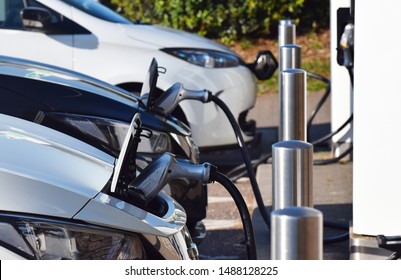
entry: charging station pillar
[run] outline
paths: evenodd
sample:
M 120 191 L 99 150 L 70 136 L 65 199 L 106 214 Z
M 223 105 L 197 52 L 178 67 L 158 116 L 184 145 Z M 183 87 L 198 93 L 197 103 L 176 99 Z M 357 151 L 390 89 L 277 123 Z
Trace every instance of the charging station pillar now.
M 340 40 L 343 30 L 341 21 L 340 20 L 343 16 L 345 8 L 350 8 L 351 0 L 330 0 L 330 51 L 331 55 L 330 61 L 331 93 L 330 97 L 331 111 L 331 131 L 333 132 L 344 124 L 345 122 L 353 112 L 354 108 L 353 90 L 352 85 L 348 71 L 344 66 L 340 66 L 338 62 L 338 52 Z M 339 156 L 351 146 L 353 145 L 353 124 L 350 123 L 338 133 L 332 137 L 332 149 L 335 156 Z M 373 60 L 370 55 L 369 63 Z M 378 5 L 378 4 L 375 0 L 373 4 Z M 375 11 L 371 10 L 372 14 L 375 14 Z M 388 21 L 386 18 L 384 22 Z
M 279 209 L 272 212 L 271 217 L 271 227 L 272 231 L 271 240 L 271 256 L 272 260 L 323 260 L 323 217 L 321 211 L 308 207 L 288 207 L 283 209 Z
M 353 176 L 353 218 L 350 236 L 351 242 L 351 259 L 387 259 L 393 252 L 379 246 L 377 237 L 382 236 L 394 238 L 401 238 L 401 197 L 400 166 L 401 150 L 397 145 L 400 135 L 401 104 L 400 85 L 400 76 L 401 54 L 400 49 L 392 44 L 400 30 L 399 17 L 401 6 L 401 1 L 385 0 L 379 2 L 355 0 L 354 97 L 354 114 L 355 118 L 354 133 Z M 391 242 L 387 245 L 393 245 L 393 250 L 397 250 L 395 242 Z M 372 43 L 372 37 L 376 41 L 384 44 L 378 44 Z

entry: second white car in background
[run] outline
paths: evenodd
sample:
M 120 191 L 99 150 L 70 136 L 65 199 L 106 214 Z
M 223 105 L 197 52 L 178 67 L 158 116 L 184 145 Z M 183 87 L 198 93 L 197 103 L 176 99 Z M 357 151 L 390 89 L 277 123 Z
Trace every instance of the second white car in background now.
M 269 78 L 276 68 L 274 59 L 262 51 L 253 64 L 247 64 L 234 52 L 228 48 L 215 42 L 193 34 L 160 26 L 132 22 L 97 2 L 92 0 L 24 0 L 4 1 L 0 0 L 0 35 L 3 42 L 0 46 L 0 54 L 28 59 L 55 65 L 83 73 L 134 92 L 139 92 L 146 75 L 149 63 L 153 57 L 157 59 L 159 65 L 167 69 L 159 78 L 158 86 L 161 92 L 166 91 L 172 84 L 179 82 L 191 89 L 208 89 L 226 103 L 239 123 L 246 142 L 251 142 L 255 136 L 255 122 L 246 119 L 248 111 L 254 106 L 256 99 L 256 76 L 261 79 Z M 190 126 L 194 140 L 201 150 L 217 149 L 221 150 L 237 143 L 235 135 L 224 113 L 213 103 L 203 104 L 197 101 L 184 100 L 173 114 Z

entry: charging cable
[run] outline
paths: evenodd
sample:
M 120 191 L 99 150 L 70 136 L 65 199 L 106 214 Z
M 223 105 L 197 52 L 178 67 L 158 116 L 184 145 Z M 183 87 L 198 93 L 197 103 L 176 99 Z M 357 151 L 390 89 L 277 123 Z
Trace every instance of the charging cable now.
M 204 183 L 210 183 L 216 181 L 220 183 L 229 193 L 232 197 L 239 211 L 243 226 L 246 242 L 248 258 L 256 261 L 256 247 L 252 222 L 250 214 L 246 204 L 240 192 L 230 180 L 222 174 L 218 172 L 216 166 L 208 163 L 198 164 L 193 164 L 183 160 L 178 159 L 172 154 L 167 152 L 152 162 L 130 183 L 126 189 L 126 196 L 130 201 L 134 201 L 143 206 L 150 205 L 158 195 L 161 190 L 172 180 L 180 178 L 198 180 Z
M 170 114 L 181 100 L 197 100 L 206 103 L 213 101 L 216 105 L 220 107 L 226 115 L 233 129 L 243 157 L 248 175 L 259 210 L 263 219 L 269 230 L 270 228 L 270 216 L 265 207 L 256 178 L 253 165 L 240 129 L 238 123 L 225 103 L 217 97 L 218 93 L 214 95 L 209 90 L 189 90 L 184 88 L 181 83 L 176 83 L 163 95 L 156 99 L 152 107 L 154 111 L 164 115 Z M 334 238 L 330 239 L 334 241 Z
M 240 192 L 232 181 L 223 174 L 219 172 L 215 172 L 215 181 L 222 185 L 231 195 L 239 211 L 242 222 L 246 240 L 247 251 L 249 260 L 257 260 L 256 248 L 256 244 L 254 236 L 254 232 L 250 214 L 248 210 L 247 206 Z
M 242 154 L 244 158 L 245 163 L 248 173 L 251 184 L 258 207 L 264 221 L 270 230 L 270 217 L 264 204 L 256 178 L 247 148 L 246 147 L 239 127 L 234 117 L 229 109 L 226 104 L 215 95 L 209 94 L 208 101 L 213 101 L 224 111 L 230 122 L 236 135 L 238 143 L 241 149 Z M 348 232 L 346 233 L 331 237 L 324 237 L 324 243 L 329 243 L 340 242 L 346 240 L 349 236 Z M 324 221 L 324 226 L 330 227 L 334 227 L 339 229 L 348 230 L 348 226 Z

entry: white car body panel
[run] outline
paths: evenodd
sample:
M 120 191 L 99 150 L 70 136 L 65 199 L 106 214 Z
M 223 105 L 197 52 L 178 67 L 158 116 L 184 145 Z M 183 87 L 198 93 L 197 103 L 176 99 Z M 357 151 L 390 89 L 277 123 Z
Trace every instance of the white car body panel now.
M 2 246 L 0 246 L 0 260 L 26 260 L 26 259 L 19 255 L 13 252 Z
M 164 193 L 160 193 L 166 200 L 169 204 L 169 212 L 164 215 L 164 217 L 159 217 L 121 200 L 103 193 L 99 193 L 96 197 L 89 202 L 74 218 L 80 220 L 86 221 L 92 224 L 116 228 L 129 231 L 133 231 L 141 233 L 151 234 L 159 236 L 169 236 L 177 233 L 177 228 L 181 229 L 185 225 L 186 219 L 186 214 L 182 207 L 169 198 Z M 137 217 L 140 219 L 133 219 L 133 217 Z
M 19 213 L 29 213 L 33 215 L 42 215 L 50 217 L 73 219 L 111 228 L 161 236 L 171 236 L 181 231 L 186 222 L 186 214 L 183 208 L 165 193 L 160 194 L 167 206 L 167 212 L 161 217 L 155 215 L 127 202 L 102 192 L 111 180 L 115 170 L 116 159 L 109 155 L 79 140 L 57 131 L 35 123 L 6 115 L 0 113 L 0 178 L 1 182 L 0 211 Z
M 1 210 L 17 212 L 33 213 L 67 218 L 71 218 L 91 199 L 104 188 L 112 175 L 114 166 L 114 158 L 100 151 L 85 143 L 46 127 L 5 115 L 0 115 L 0 174 L 2 182 L 1 187 L 3 193 L 0 197 Z
M 225 68 L 206 68 L 192 64 L 161 51 L 160 48 L 171 47 L 200 48 L 223 51 L 233 53 L 230 49 L 214 42 L 193 34 L 159 26 L 147 25 L 133 25 L 113 23 L 96 18 L 83 12 L 60 1 L 50 0 L 38 0 L 43 4 L 64 15 L 88 30 L 93 34 L 67 35 L 48 35 L 38 32 L 15 30 L 0 29 L 0 35 L 6 43 L 0 46 L 1 55 L 13 56 L 48 63 L 78 71 L 115 85 L 136 82 L 142 83 L 145 78 L 151 59 L 156 58 L 159 65 L 166 68 L 167 72 L 159 76 L 158 85 L 162 90 L 166 90 L 176 82 L 181 82 L 187 89 L 207 89 L 214 93 L 222 91 L 219 96 L 227 105 L 237 119 L 241 112 L 251 109 L 256 101 L 256 86 L 255 79 L 251 71 L 244 66 Z M 180 103 L 193 133 L 194 142 L 201 148 L 236 144 L 237 140 L 224 112 L 213 103 L 203 104 L 198 101 L 187 100 Z M 244 141 L 250 141 L 252 137 L 244 135 Z

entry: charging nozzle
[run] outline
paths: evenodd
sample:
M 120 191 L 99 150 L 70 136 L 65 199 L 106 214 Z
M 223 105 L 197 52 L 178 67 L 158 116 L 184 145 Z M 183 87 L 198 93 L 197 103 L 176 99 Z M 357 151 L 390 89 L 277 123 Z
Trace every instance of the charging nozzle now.
M 343 52 L 343 60 L 342 65 L 348 67 L 354 66 L 353 65 L 353 58 L 354 38 L 354 26 L 352 23 L 348 23 L 345 27 L 340 39 L 340 44 L 339 44 Z
M 184 178 L 189 179 L 198 180 L 204 183 L 210 183 L 215 178 L 216 168 L 215 166 L 208 163 L 198 164 L 193 164 L 186 161 L 176 159 L 174 155 L 170 153 L 165 153 L 160 157 L 145 168 L 139 176 L 128 185 L 128 195 L 132 198 L 139 199 L 147 204 L 149 202 L 173 179 Z
M 394 252 L 390 257 L 389 259 L 393 259 L 393 260 L 401 258 L 401 236 L 390 236 L 378 235 L 376 238 L 378 242 L 379 247 L 382 248 L 389 250 L 393 252 Z
M 205 89 L 199 90 L 191 90 L 187 89 L 180 83 L 176 83 L 168 89 L 165 93 L 156 100 L 154 105 L 155 109 L 166 115 L 171 113 L 177 106 L 180 101 L 184 100 L 196 100 L 200 101 L 204 103 L 208 102 L 210 93 L 211 92 Z

